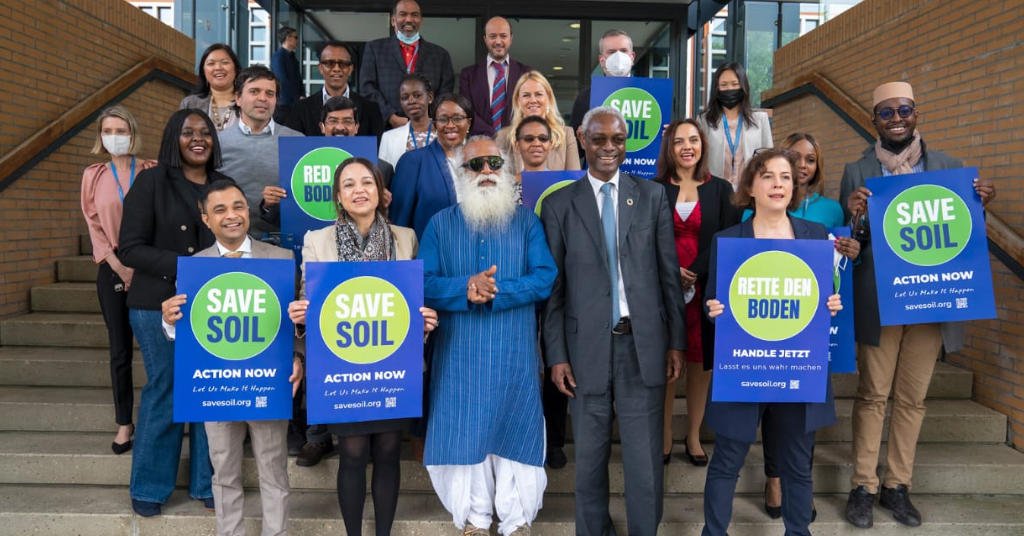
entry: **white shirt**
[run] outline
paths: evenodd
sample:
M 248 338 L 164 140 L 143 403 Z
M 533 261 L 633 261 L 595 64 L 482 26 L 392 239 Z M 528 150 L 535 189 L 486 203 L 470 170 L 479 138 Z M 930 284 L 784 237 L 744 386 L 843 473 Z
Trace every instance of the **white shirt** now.
M 250 135 L 250 136 L 254 134 L 250 126 L 240 119 L 238 122 L 238 126 L 245 135 Z M 269 129 L 270 136 L 275 133 L 276 124 L 272 118 L 271 118 L 266 128 Z M 255 134 L 263 134 L 265 131 L 260 132 Z
M 322 102 L 325 103 L 331 97 L 327 90 L 326 85 L 324 85 L 322 91 Z M 347 83 L 345 90 L 341 96 L 348 98 L 350 98 L 350 87 Z
M 243 252 L 242 258 L 252 258 L 251 248 L 252 246 L 251 238 L 246 236 L 245 240 L 237 250 L 231 250 L 225 247 L 218 241 L 215 243 L 222 258 L 226 253 L 231 253 L 234 251 L 239 251 Z M 176 333 L 176 326 L 169 324 L 164 320 L 162 318 L 162 326 L 166 339 L 174 342 Z
M 494 64 L 496 63 L 500 63 L 504 66 L 506 82 L 506 103 L 511 102 L 510 96 L 514 90 L 514 88 L 508 86 L 508 75 L 509 57 L 507 54 L 505 60 L 499 62 L 493 58 L 488 54 L 486 63 L 487 67 L 488 85 L 489 89 L 488 94 L 488 101 L 493 95 L 494 84 L 497 75 Z
M 621 259 L 621 249 L 619 239 L 618 196 L 620 175 L 618 171 L 607 183 L 612 185 L 611 191 L 613 204 L 616 211 L 616 251 Z M 629 308 L 626 297 L 620 260 L 616 259 L 617 264 L 618 286 L 617 292 L 619 303 L 619 310 L 621 317 L 629 317 Z M 604 199 L 601 189 L 605 182 L 597 179 L 588 172 L 587 177 L 594 191 L 597 204 L 598 213 L 601 217 Z

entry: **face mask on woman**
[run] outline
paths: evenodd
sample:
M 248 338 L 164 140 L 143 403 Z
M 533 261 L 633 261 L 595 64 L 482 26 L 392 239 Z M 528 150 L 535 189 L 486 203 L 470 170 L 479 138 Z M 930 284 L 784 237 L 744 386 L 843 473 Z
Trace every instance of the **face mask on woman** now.
M 102 135 L 101 137 L 102 143 L 107 152 L 113 156 L 121 156 L 127 154 L 131 143 L 131 137 L 127 135 Z
M 731 89 L 729 90 L 720 90 L 717 97 L 718 102 L 725 108 L 734 108 L 742 102 L 745 96 L 743 89 Z

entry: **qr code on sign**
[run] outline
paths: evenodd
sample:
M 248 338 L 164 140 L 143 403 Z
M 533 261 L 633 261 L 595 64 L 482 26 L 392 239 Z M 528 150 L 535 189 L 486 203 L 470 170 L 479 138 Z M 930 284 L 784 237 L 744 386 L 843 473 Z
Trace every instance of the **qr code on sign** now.
M 793 380 L 791 379 L 789 383 L 789 389 L 797 390 L 800 389 L 800 380 Z
M 255 407 L 258 408 L 266 408 L 267 406 L 267 397 L 265 396 L 257 396 L 255 400 Z
M 396 401 L 396 397 L 386 397 L 385 400 L 385 407 L 388 408 L 395 408 L 397 405 Z
M 965 297 L 961 297 L 963 298 L 956 298 L 956 308 L 959 309 L 963 309 L 967 308 L 967 302 L 969 300 Z

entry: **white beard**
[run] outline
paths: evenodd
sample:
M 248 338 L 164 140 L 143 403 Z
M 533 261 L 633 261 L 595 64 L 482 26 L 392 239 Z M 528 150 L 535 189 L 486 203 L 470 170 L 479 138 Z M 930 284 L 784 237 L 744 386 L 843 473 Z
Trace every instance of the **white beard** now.
M 460 200 L 459 205 L 469 226 L 475 230 L 481 230 L 487 228 L 503 228 L 509 224 L 517 208 L 514 178 L 506 172 L 479 175 L 475 178 L 470 178 L 468 172 L 462 171 L 458 180 Z M 492 186 L 479 186 L 479 182 L 490 180 L 496 183 Z

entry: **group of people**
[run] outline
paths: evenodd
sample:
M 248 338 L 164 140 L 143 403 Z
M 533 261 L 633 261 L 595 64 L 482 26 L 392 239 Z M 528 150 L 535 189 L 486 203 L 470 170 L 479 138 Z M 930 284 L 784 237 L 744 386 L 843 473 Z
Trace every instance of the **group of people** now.
M 615 107 L 589 108 L 589 90 L 582 91 L 566 126 L 546 78 L 508 56 L 513 34 L 507 20 L 496 16 L 484 26 L 489 58 L 463 70 L 457 95 L 448 52 L 418 37 L 423 18 L 416 1 L 399 0 L 391 17 L 396 36 L 368 44 L 361 69 L 362 96 L 347 87 L 354 65 L 349 46 L 332 40 L 318 51 L 323 92 L 294 100 L 282 124 L 274 120 L 286 88 L 273 70 L 258 65 L 244 69 L 227 45 L 212 45 L 201 57 L 196 90 L 167 121 L 156 161 L 142 159 L 138 125 L 128 110 L 114 105 L 99 116 L 94 152 L 110 158 L 85 170 L 81 200 L 99 267 L 97 288 L 109 335 L 117 433 L 111 447 L 116 454 L 132 451 L 132 507 L 140 516 L 158 515 L 174 488 L 185 425 L 172 422 L 174 326 L 189 298 L 175 289 L 177 257 L 292 258 L 292 253 L 259 240 L 280 227 L 280 203 L 289 193 L 278 186 L 277 137 L 377 135 L 378 163 L 356 157 L 339 164 L 332 180 L 337 222 L 305 236 L 295 301 L 286 310 L 296 327 L 293 372 L 294 420 L 189 424 L 189 495 L 216 511 L 218 534 L 243 535 L 241 461 L 246 432 L 259 468 L 264 535 L 285 533 L 288 515 L 287 454 L 303 467 L 316 465 L 339 438 L 338 499 L 347 534 L 361 534 L 368 462 L 377 535 L 389 535 L 400 495 L 399 443 L 407 431 L 440 499 L 463 534 L 487 534 L 496 511 L 503 536 L 529 534 L 548 481 L 543 467 L 563 468 L 567 412 L 574 416 L 576 533 L 612 535 L 608 471 L 613 421 L 618 420 L 625 481 L 626 523 L 630 534 L 655 534 L 662 516 L 663 465 L 672 461 L 674 382 L 684 375 L 688 421 L 683 447 L 690 464 L 707 467 L 704 535 L 726 535 L 739 471 L 760 426 L 765 458 L 765 511 L 785 523 L 787 534 L 805 535 L 815 515 L 811 477 L 815 430 L 836 422 L 830 384 L 823 404 L 724 403 L 708 399 L 714 364 L 714 321 L 725 309 L 715 294 L 718 237 L 829 239 L 826 228 L 852 223 L 858 238 L 835 238 L 835 249 L 855 262 L 855 318 L 860 380 L 854 411 L 854 475 L 845 517 L 857 527 L 871 527 L 874 496 L 902 523 L 916 527 L 922 518 L 909 499 L 914 454 L 932 369 L 942 347 L 955 352 L 964 342 L 959 323 L 879 327 L 864 178 L 962 166 L 960 161 L 926 147 L 916 127 L 916 101 L 909 83 L 888 83 L 875 90 L 872 114 L 879 140 L 844 171 L 839 202 L 824 197 L 823 149 L 811 133 L 794 133 L 775 149 L 767 115 L 751 108 L 748 82 L 740 64 L 724 63 L 714 74 L 708 105 L 700 116 L 667 124 L 653 182 L 622 173 L 628 128 Z M 425 394 L 423 419 L 306 426 L 303 405 L 307 263 L 412 260 L 424 261 Z M 547 197 L 538 216 L 522 206 L 522 171 L 580 170 L 580 179 Z M 600 63 L 607 76 L 629 76 L 634 53 L 628 34 L 613 29 L 600 40 Z M 147 380 L 133 425 L 132 334 L 140 343 Z M 894 398 L 885 478 L 875 475 L 889 393 Z M 700 445 L 700 426 L 705 419 L 717 438 L 712 457 Z M 996 195 L 991 181 L 975 182 L 984 204 Z M 832 314 L 843 307 L 836 294 L 827 301 Z

